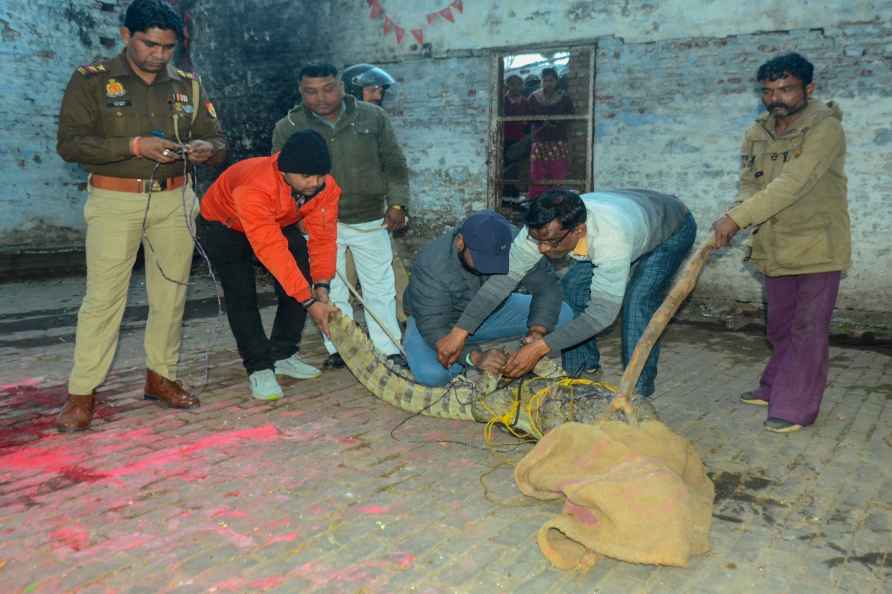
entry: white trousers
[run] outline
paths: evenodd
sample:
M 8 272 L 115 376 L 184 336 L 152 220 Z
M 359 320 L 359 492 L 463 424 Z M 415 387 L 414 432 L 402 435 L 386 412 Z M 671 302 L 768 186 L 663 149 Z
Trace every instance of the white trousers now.
M 349 301 L 348 289 L 341 277 L 346 278 L 346 251 L 348 247 L 353 257 L 366 309 L 365 316 L 370 338 L 376 349 L 385 356 L 400 353 L 399 349 L 382 329 L 381 323 L 395 340 L 402 340 L 396 313 L 395 282 L 392 266 L 393 256 L 390 239 L 382 218 L 364 223 L 354 224 L 338 223 L 337 254 L 337 275 L 332 279 L 330 297 L 333 304 L 352 319 L 353 311 Z M 337 352 L 334 344 L 326 338 L 324 342 L 328 353 Z

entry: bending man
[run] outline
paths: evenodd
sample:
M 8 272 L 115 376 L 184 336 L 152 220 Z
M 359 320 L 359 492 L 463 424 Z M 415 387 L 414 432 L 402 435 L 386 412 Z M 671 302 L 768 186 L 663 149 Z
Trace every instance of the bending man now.
M 568 256 L 577 261 L 563 280 L 564 300 L 577 309 L 578 315 L 572 322 L 539 339 L 531 341 L 511 357 L 502 373 L 510 377 L 517 377 L 531 370 L 540 359 L 550 352 L 563 352 L 565 369 L 572 374 L 585 369 L 598 370 L 599 358 L 595 336 L 610 326 L 623 309 L 622 351 L 623 365 L 627 364 L 647 324 L 667 293 L 674 275 L 690 249 L 696 234 L 696 223 L 685 205 L 674 196 L 643 190 L 626 190 L 590 193 L 581 196 L 569 190 L 551 190 L 532 203 L 526 218 L 526 225 L 511 245 L 509 271 L 507 275 L 492 278 L 483 286 L 450 333 L 438 346 L 438 355 L 449 361 L 457 360 L 466 339 L 542 257 L 558 259 Z M 657 344 L 650 355 L 636 387 L 640 395 L 649 396 L 654 392 L 659 349 Z
M 198 224 L 199 235 L 223 289 L 229 322 L 249 378 L 252 394 L 256 399 L 275 400 L 283 395 L 275 375 L 303 379 L 317 377 L 320 371 L 302 361 L 297 355 L 307 313 L 324 334 L 328 334 L 327 322 L 334 308 L 329 302 L 328 288 L 335 271 L 338 204 L 340 189 L 330 175 L 331 161 L 325 140 L 315 131 L 303 130 L 291 135 L 280 153 L 271 156 L 246 159 L 228 168 L 211 186 L 203 199 Z M 271 335 L 268 339 L 263 328 L 257 301 L 253 263 L 254 255 L 273 275 L 278 307 Z
M 559 282 L 549 263 L 542 258 L 521 280 L 529 294 L 512 293 L 488 315 L 468 338 L 457 362 L 438 358 L 439 343 L 444 339 L 488 278 L 505 275 L 508 271 L 510 245 L 513 238 L 518 232 L 505 218 L 491 211 L 484 211 L 471 216 L 455 229 L 426 245 L 415 260 L 405 298 L 406 312 L 409 316 L 404 343 L 410 368 L 419 383 L 432 386 L 443 385 L 468 367 L 476 367 L 500 374 L 507 357 L 499 350 L 482 351 L 474 346 L 482 342 L 524 336 L 524 343 L 539 340 L 556 326 L 569 322 L 573 315 L 569 306 L 561 304 L 561 292 Z

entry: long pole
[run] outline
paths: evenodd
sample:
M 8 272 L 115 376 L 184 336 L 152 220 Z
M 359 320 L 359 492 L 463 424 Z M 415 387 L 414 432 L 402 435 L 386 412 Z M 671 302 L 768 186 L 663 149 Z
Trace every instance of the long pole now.
M 347 287 L 349 291 L 363 307 L 364 314 L 371 316 L 385 334 L 399 350 L 403 356 L 408 360 L 408 357 L 406 352 L 398 339 L 393 336 L 382 322 L 366 305 L 363 299 L 356 289 L 352 286 L 340 271 L 337 271 L 337 276 Z
M 610 408 L 610 412 L 622 410 L 628 418 L 634 418 L 634 411 L 630 401 L 641 373 L 653 347 L 664 331 L 668 323 L 694 288 L 705 264 L 715 247 L 711 238 L 700 246 L 691 258 L 662 303 L 652 317 L 637 344 L 623 374 L 618 395 L 614 399 Z

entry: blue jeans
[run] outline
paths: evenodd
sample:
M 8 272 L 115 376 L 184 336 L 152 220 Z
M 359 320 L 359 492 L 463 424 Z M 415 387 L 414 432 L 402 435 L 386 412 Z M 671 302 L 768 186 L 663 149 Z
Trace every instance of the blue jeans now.
M 438 362 L 435 348 L 428 344 L 418 330 L 414 317 L 409 317 L 403 342 L 410 368 L 417 382 L 429 386 L 441 386 L 446 384 L 464 370 L 464 366 L 455 362 L 448 370 Z M 474 333 L 467 338 L 467 345 L 502 339 L 525 336 L 529 330 L 527 324 L 532 296 L 513 292 L 506 300 L 502 306 L 492 313 Z M 562 326 L 573 319 L 573 312 L 565 302 L 562 306 L 557 325 Z
M 636 346 L 652 316 L 662 303 L 670 288 L 673 278 L 693 245 L 697 228 L 694 218 L 690 213 L 677 231 L 652 251 L 637 260 L 626 288 L 622 310 L 622 362 L 624 370 L 630 359 Z M 585 310 L 591 299 L 590 289 L 594 266 L 588 260 L 574 263 L 562 280 L 564 299 L 578 316 Z M 571 349 L 563 350 L 563 367 L 570 375 L 577 375 L 583 371 L 600 368 L 600 357 L 595 336 Z M 660 340 L 654 346 L 643 369 L 636 386 L 637 392 L 643 396 L 650 396 L 654 392 L 660 348 Z

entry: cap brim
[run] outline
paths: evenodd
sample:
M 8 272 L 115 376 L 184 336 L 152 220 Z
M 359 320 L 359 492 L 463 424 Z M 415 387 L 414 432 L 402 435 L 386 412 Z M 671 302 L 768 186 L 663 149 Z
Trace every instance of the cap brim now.
M 469 248 L 474 264 L 474 268 L 482 274 L 507 274 L 509 267 L 509 260 L 507 252 L 503 255 L 496 255 L 479 252 Z

